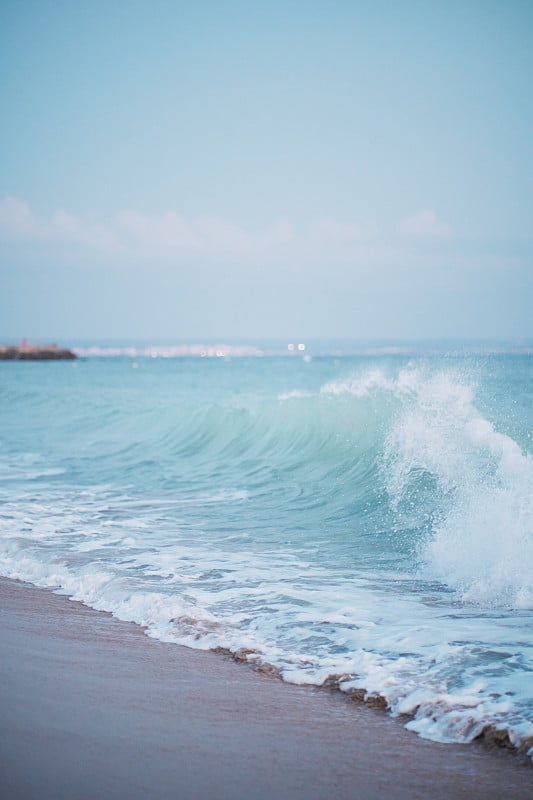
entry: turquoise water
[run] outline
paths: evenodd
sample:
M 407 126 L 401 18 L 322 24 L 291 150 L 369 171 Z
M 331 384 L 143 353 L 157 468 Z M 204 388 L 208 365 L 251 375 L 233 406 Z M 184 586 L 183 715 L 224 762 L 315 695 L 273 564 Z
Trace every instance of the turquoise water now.
M 149 636 L 194 647 L 250 650 L 247 660 L 277 665 L 286 681 L 320 684 L 330 676 L 342 674 L 341 690 L 362 689 L 385 698 L 393 715 L 407 715 L 407 726 L 424 736 L 441 741 L 470 741 L 488 725 L 507 730 L 517 746 L 533 735 L 533 562 L 532 357 L 524 355 L 442 355 L 418 356 L 351 356 L 236 358 L 89 357 L 74 363 L 0 363 L 0 573 L 54 588 L 93 607 L 146 626 Z

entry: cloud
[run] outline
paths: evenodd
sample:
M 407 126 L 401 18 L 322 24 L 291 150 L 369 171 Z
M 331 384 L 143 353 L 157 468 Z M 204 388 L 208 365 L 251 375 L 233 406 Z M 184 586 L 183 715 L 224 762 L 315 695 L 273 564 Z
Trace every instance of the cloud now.
M 292 240 L 292 229 L 288 222 L 280 222 L 260 231 L 252 232 L 227 219 L 207 216 L 189 219 L 170 210 L 159 216 L 149 216 L 137 211 L 122 211 L 114 218 L 121 237 L 125 244 L 132 244 L 157 250 L 178 251 L 186 250 L 199 252 L 250 253 L 286 243 Z
M 252 230 L 226 218 L 211 216 L 186 216 L 171 209 L 159 214 L 149 214 L 133 209 L 124 209 L 104 219 L 96 220 L 60 209 L 47 216 L 38 215 L 22 200 L 6 196 L 0 203 L 0 239 L 13 241 L 46 242 L 49 248 L 55 247 L 54 256 L 60 257 L 59 248 L 73 247 L 114 258 L 140 259 L 151 263 L 159 260 L 164 263 L 188 259 L 197 256 L 213 260 L 230 259 L 236 263 L 258 258 L 300 269 L 304 263 L 310 268 L 328 261 L 354 268 L 365 268 L 372 263 L 403 263 L 408 248 L 410 262 L 414 257 L 410 245 L 361 227 L 354 221 L 325 218 L 296 229 L 286 219 Z M 423 238 L 438 240 L 452 235 L 450 226 L 438 220 L 432 210 L 422 210 L 402 221 L 397 229 L 404 239 Z
M 194 233 L 186 219 L 172 211 L 166 212 L 159 216 L 149 216 L 133 210 L 126 210 L 118 213 L 114 220 L 118 235 L 123 241 L 149 248 L 151 247 L 177 249 L 196 249 L 201 247 L 201 241 Z
M 97 248 L 108 250 L 119 249 L 120 245 L 114 232 L 105 226 L 88 222 L 70 213 L 60 210 L 54 214 L 46 228 L 46 236 L 56 239 L 84 244 Z
M 434 237 L 448 237 L 452 235 L 452 229 L 448 224 L 438 220 L 434 211 L 430 210 L 420 210 L 411 216 L 403 220 L 398 227 L 399 232 L 402 236 L 419 238 Z
M 357 225 L 351 222 L 339 221 L 332 218 L 323 219 L 317 224 L 315 232 L 316 238 L 333 243 L 345 243 L 349 244 L 363 241 L 366 237 L 365 231 Z
M 7 196 L 0 203 L 0 232 L 17 236 L 36 238 L 40 235 L 39 227 L 28 205 L 15 198 Z
M 27 204 L 13 197 L 5 197 L 0 203 L 0 235 L 11 238 L 20 238 L 34 240 L 52 240 L 78 243 L 108 250 L 119 248 L 119 243 L 113 232 L 103 225 L 93 224 L 63 210 L 56 211 L 49 219 L 38 219 Z
M 207 216 L 189 219 L 173 211 L 167 211 L 159 215 L 148 215 L 136 210 L 122 210 L 105 222 L 96 223 L 62 210 L 55 212 L 51 217 L 39 219 L 27 204 L 13 197 L 5 197 L 0 203 L 0 237 L 28 240 L 52 240 L 65 243 L 76 243 L 109 253 L 117 252 L 146 253 L 162 255 L 185 253 L 252 254 L 289 243 L 293 238 L 292 226 L 287 222 L 281 221 L 259 231 L 250 231 L 227 219 Z

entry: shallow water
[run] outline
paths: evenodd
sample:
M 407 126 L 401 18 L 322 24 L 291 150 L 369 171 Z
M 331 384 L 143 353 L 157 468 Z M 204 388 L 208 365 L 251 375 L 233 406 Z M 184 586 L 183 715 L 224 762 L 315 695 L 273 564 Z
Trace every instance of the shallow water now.
M 72 363 L 0 363 L 0 574 L 55 588 L 91 606 L 147 626 L 149 636 L 202 648 L 250 649 L 249 660 L 262 660 L 280 668 L 285 680 L 321 684 L 329 675 L 344 674 L 341 690 L 362 688 L 385 697 L 393 714 L 409 714 L 408 727 L 439 741 L 470 741 L 489 724 L 506 730 L 516 745 L 533 735 L 533 560 L 532 357 L 516 355 L 472 356 L 457 354 L 424 356 L 325 356 L 304 361 L 300 356 L 233 359 L 94 357 Z

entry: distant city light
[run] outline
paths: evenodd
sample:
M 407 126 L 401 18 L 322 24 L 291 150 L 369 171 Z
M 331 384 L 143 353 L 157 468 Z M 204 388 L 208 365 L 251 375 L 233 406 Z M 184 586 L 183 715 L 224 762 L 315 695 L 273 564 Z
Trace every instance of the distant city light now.
M 291 343 L 287 346 L 289 351 L 294 351 L 295 347 L 296 346 L 292 343 Z
M 299 343 L 298 346 L 298 350 L 300 351 L 304 351 L 305 349 L 305 344 L 301 343 Z

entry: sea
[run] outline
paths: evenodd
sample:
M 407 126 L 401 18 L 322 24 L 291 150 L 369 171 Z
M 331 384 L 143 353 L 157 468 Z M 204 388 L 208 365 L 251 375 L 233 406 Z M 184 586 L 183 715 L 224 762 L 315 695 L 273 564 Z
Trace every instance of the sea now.
M 222 650 L 293 683 L 331 686 L 386 709 L 409 729 L 438 742 L 469 742 L 490 731 L 533 756 L 533 349 L 455 345 L 359 346 L 296 343 L 277 347 L 200 346 L 196 347 L 80 346 L 75 362 L 0 362 L 0 574 L 30 582 L 144 627 L 149 637 L 194 648 Z

